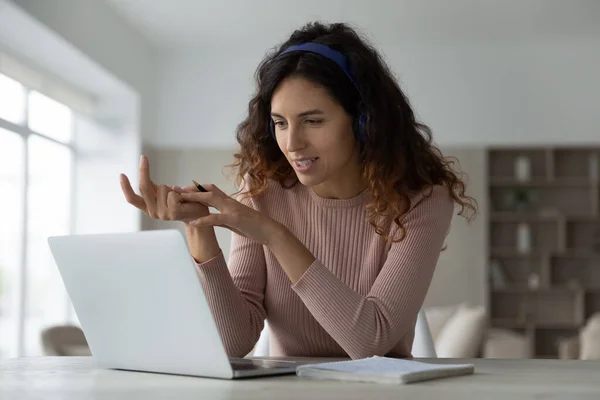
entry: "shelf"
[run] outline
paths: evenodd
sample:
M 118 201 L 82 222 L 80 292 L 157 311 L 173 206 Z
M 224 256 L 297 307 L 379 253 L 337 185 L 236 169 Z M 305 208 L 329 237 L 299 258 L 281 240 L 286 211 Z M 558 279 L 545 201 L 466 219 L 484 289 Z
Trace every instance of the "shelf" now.
M 542 178 L 533 178 L 527 181 L 520 181 L 512 177 L 491 177 L 489 183 L 491 187 L 528 187 L 532 188 L 545 187 L 593 187 L 599 185 L 600 182 L 592 180 L 588 178 L 576 177 L 569 178 L 565 177 L 557 178 L 551 180 Z
M 586 223 L 584 222 L 596 223 L 600 223 L 600 217 L 596 215 L 565 215 L 565 219 L 569 222 L 579 222 Z
M 530 322 L 524 322 L 516 320 L 505 318 L 496 318 L 490 320 L 490 326 L 497 328 L 502 328 L 525 329 L 533 329 L 534 324 Z
M 528 329 L 561 329 L 559 330 L 568 329 L 576 329 L 581 328 L 582 324 L 571 322 L 540 322 L 530 321 L 524 322 L 516 320 L 508 319 L 492 319 L 490 322 L 491 326 L 498 328 Z
M 589 250 L 579 249 L 568 249 L 563 252 L 550 252 L 551 257 L 558 258 L 600 258 L 600 253 Z
M 527 253 L 523 253 L 519 252 L 516 248 L 510 247 L 494 247 L 490 249 L 490 253 L 492 257 L 503 258 L 526 258 L 539 257 L 544 253 L 540 250 L 533 250 Z
M 527 253 L 521 253 L 516 248 L 508 247 L 496 247 L 490 249 L 490 254 L 492 258 L 531 258 L 547 256 L 555 258 L 586 258 L 584 259 L 593 258 L 600 258 L 600 253 L 594 252 L 590 250 L 576 249 L 568 249 L 562 252 L 560 251 L 545 250 L 539 249 L 534 249 Z
M 557 221 L 563 219 L 569 222 L 581 222 L 600 223 L 600 217 L 589 214 L 571 214 L 571 215 L 555 212 L 537 212 L 533 211 L 527 212 L 497 211 L 490 213 L 490 221 L 495 222 L 535 222 L 539 221 L 543 222 L 552 221 Z
M 492 212 L 490 215 L 490 220 L 494 222 L 510 222 L 533 221 L 554 221 L 563 216 L 560 214 L 547 215 L 533 212 L 520 212 L 500 211 L 497 212 Z
M 517 146 L 489 148 L 487 160 L 488 183 L 486 192 L 489 200 L 487 249 L 489 264 L 489 322 L 491 326 L 524 331 L 533 345 L 532 358 L 557 358 L 559 341 L 576 334 L 592 314 L 600 312 L 600 251 L 594 251 L 600 244 L 600 147 Z M 528 243 L 528 252 L 519 251 L 519 246 L 526 239 Z M 539 282 L 538 289 L 530 289 L 529 282 Z M 504 282 L 505 288 L 498 285 Z
M 548 287 L 541 287 L 537 289 L 532 289 L 524 285 L 511 284 L 503 288 L 492 288 L 489 290 L 493 293 L 498 293 L 503 294 L 507 293 L 524 294 L 533 294 L 540 293 L 544 294 L 549 293 L 573 293 L 584 292 L 592 294 L 600 294 L 600 287 L 594 286 L 593 287 L 577 286 L 573 287 L 564 285 L 555 285 Z
M 550 294 L 569 293 L 575 294 L 584 290 L 583 288 L 579 287 L 567 287 L 563 286 L 545 287 L 541 287 L 537 289 L 532 289 L 526 286 L 516 285 L 510 285 L 504 288 L 493 288 L 490 290 L 494 293 L 499 293 L 503 294 L 507 293 L 524 294 Z

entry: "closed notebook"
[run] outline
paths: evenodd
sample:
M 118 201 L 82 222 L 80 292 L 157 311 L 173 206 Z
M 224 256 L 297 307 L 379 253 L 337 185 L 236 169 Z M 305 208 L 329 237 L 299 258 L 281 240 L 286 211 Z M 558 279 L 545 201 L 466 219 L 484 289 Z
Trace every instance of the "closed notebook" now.
M 297 376 L 318 379 L 332 379 L 332 380 L 403 384 L 462 375 L 474 374 L 474 364 L 438 364 L 421 362 L 412 360 L 391 358 L 375 356 L 370 358 L 356 360 L 302 365 L 297 368 L 296 372 Z

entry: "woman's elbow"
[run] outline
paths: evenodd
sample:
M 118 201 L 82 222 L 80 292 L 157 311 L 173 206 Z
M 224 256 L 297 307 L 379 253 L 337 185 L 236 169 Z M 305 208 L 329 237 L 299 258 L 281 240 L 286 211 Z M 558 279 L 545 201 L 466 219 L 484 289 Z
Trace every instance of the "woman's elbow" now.
M 242 358 L 248 356 L 254 349 L 254 345 L 250 343 L 223 343 L 225 348 L 226 353 L 228 357 L 238 358 Z
M 367 344 L 351 349 L 347 352 L 351 359 L 360 359 L 372 357 L 377 356 L 383 356 L 391 351 L 392 346 L 388 344 L 384 344 L 370 343 L 372 344 Z

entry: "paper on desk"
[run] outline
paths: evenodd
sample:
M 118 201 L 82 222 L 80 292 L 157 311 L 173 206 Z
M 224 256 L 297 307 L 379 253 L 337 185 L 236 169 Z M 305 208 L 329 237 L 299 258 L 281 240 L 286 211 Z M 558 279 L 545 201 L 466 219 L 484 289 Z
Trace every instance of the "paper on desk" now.
M 384 383 L 408 383 L 461 375 L 474 374 L 474 364 L 443 364 L 429 363 L 410 360 L 375 356 L 375 357 L 346 361 L 304 365 L 298 367 L 296 372 L 297 376 L 313 378 Z

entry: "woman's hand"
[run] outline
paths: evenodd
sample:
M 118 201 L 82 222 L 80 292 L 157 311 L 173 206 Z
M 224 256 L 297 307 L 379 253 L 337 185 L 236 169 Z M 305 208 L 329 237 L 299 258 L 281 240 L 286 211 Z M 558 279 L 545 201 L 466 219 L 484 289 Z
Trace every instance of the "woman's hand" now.
M 154 184 L 150 178 L 149 167 L 149 161 L 146 156 L 142 156 L 140 162 L 140 182 L 139 187 L 141 195 L 136 194 L 132 188 L 129 180 L 126 175 L 121 174 L 121 187 L 127 201 L 147 215 L 155 219 L 188 222 L 210 214 L 207 206 L 198 202 L 187 202 L 182 199 L 182 195 L 197 191 L 196 187 L 190 187 L 180 188 Z
M 224 227 L 266 246 L 273 236 L 277 234 L 282 227 L 279 223 L 267 216 L 243 204 L 227 195 L 214 185 L 207 184 L 203 185 L 207 192 L 186 192 L 180 194 L 181 198 L 187 202 L 201 204 L 217 209 L 220 213 L 209 213 L 209 214 L 190 221 L 190 225 L 197 227 L 215 226 Z

